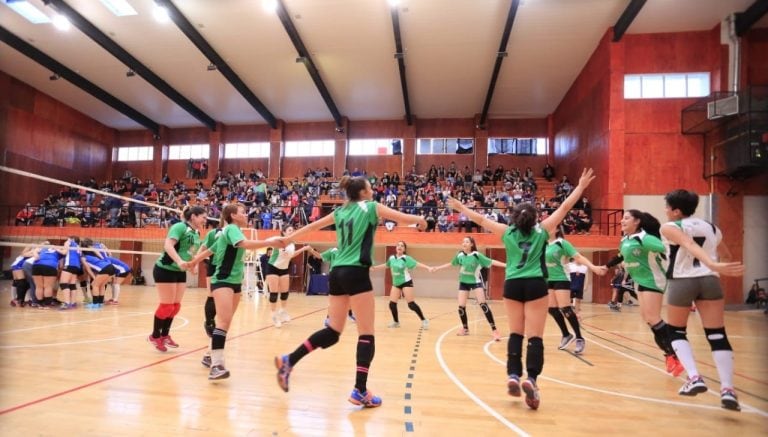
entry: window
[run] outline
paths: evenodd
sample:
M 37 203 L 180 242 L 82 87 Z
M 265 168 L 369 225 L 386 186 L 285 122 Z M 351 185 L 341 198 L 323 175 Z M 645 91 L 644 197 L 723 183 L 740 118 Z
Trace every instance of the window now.
M 473 150 L 474 140 L 470 138 L 420 138 L 418 141 L 418 154 L 456 154 L 459 149 L 469 154 Z
M 117 161 L 149 161 L 153 160 L 153 146 L 141 146 L 139 147 L 119 147 L 117 151 L 118 153 L 117 157 Z
M 285 157 L 329 156 L 334 156 L 335 152 L 335 140 L 320 140 L 318 141 L 289 141 L 285 142 Z
M 624 95 L 625 99 L 670 98 L 703 97 L 710 94 L 710 73 L 706 72 L 698 72 L 696 73 L 673 73 L 659 74 L 625 75 L 624 84 Z
M 524 155 L 547 155 L 547 142 L 546 138 L 490 138 L 488 146 L 488 155 L 501 154 Z
M 349 139 L 349 155 L 357 156 L 362 155 L 389 155 L 393 154 L 393 144 L 399 140 L 400 144 L 402 140 L 394 139 Z
M 208 159 L 210 151 L 210 144 L 200 144 L 198 145 L 173 145 L 169 146 L 169 153 L 168 160 L 174 160 L 199 159 Z
M 251 158 L 269 157 L 270 151 L 270 144 L 267 142 L 259 142 L 257 143 L 239 143 L 225 144 L 224 159 Z

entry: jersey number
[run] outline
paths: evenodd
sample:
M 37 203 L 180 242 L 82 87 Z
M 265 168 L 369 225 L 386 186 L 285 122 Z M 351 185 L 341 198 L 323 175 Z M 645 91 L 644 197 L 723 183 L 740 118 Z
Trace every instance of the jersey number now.
M 521 260 L 516 267 L 518 269 L 522 269 L 527 262 L 528 258 L 532 245 L 530 242 L 522 242 L 517 245 L 522 252 Z
M 339 224 L 339 230 L 341 237 L 342 243 L 349 247 L 352 243 L 353 233 L 354 220 L 351 218 L 347 221 L 342 220 Z
M 700 246 L 701 247 L 703 247 L 706 237 L 693 237 L 694 242 Z M 693 267 L 700 267 L 701 263 L 699 259 L 698 258 L 694 258 L 693 263 L 692 262 Z

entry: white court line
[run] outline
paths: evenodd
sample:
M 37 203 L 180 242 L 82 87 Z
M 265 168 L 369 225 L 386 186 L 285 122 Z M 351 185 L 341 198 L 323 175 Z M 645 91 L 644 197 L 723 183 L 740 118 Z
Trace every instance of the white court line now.
M 507 419 L 481 400 L 462 383 L 448 367 L 442 355 L 441 347 L 443 339 L 451 332 L 455 331 L 459 325 L 456 325 L 443 333 L 438 339 L 435 346 L 435 350 L 438 361 L 444 372 L 454 384 L 479 406 L 489 413 L 491 415 L 516 433 L 520 436 L 528 436 L 530 435 Z
M 68 342 L 64 342 L 40 344 L 9 345 L 1 345 L 0 350 L 5 349 L 41 348 L 47 347 L 67 346 L 94 343 L 98 343 L 116 340 L 120 340 L 130 338 L 147 336 L 145 332 L 144 334 L 137 334 L 125 336 L 113 337 L 109 337 L 93 340 L 87 340 Z M 183 317 L 176 317 L 174 318 L 183 320 L 182 324 L 176 327 L 177 330 L 184 327 L 189 324 L 189 320 Z
M 665 404 L 693 408 L 707 409 L 719 411 L 723 409 L 717 406 L 696 404 L 684 402 L 633 395 L 625 393 L 606 390 L 559 380 L 554 378 L 541 375 L 540 378 L 567 386 L 614 396 L 644 401 L 648 402 Z M 590 339 L 589 342 L 595 344 L 655 370 L 666 375 L 666 371 L 615 349 Z M 768 412 L 763 411 L 742 402 L 740 402 L 743 412 L 752 412 L 762 416 L 768 417 Z M 484 353 L 492 359 L 501 365 L 506 366 L 506 362 L 502 361 L 490 352 L 490 345 L 497 342 L 492 341 L 485 344 L 484 349 Z M 719 393 L 709 389 L 708 392 L 719 397 Z

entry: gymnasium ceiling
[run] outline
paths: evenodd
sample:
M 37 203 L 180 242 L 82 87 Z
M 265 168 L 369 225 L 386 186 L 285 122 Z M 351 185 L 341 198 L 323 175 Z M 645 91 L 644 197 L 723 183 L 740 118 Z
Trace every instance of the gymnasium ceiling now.
M 53 0 L 47 7 L 43 0 L 27 0 L 50 17 L 55 14 L 57 2 L 71 8 L 200 111 L 195 117 L 142 77 L 146 75 L 126 76 L 129 67 L 73 25 L 69 31 L 58 31 L 51 23 L 33 24 L 21 17 L 0 0 L 0 26 L 157 124 L 172 127 L 204 126 L 206 120 L 230 124 L 267 124 L 265 113 L 288 122 L 335 120 L 339 116 L 352 120 L 403 119 L 406 114 L 399 73 L 391 9 L 388 0 L 282 0 L 286 15 L 296 29 L 338 113 L 334 115 L 315 84 L 277 13 L 264 11 L 261 0 L 161 0 L 172 3 L 239 78 L 267 112 L 258 110 L 224 76 L 221 68 L 209 72 L 210 61 L 172 21 L 161 23 L 153 18 L 154 0 L 128 0 L 138 15 L 117 17 L 98 0 Z M 411 112 L 417 118 L 466 118 L 482 113 L 512 0 L 401 0 L 397 9 Z M 488 113 L 489 118 L 541 118 L 553 112 L 608 28 L 615 24 L 630 0 L 520 0 Z M 142 125 L 64 79 L 50 80 L 52 72 L 5 43 L 0 42 L 0 69 L 105 124 L 116 129 L 138 129 Z M 648 0 L 628 29 L 627 34 L 709 30 L 730 13 L 746 11 L 755 0 Z M 768 27 L 768 16 L 763 16 L 753 27 Z

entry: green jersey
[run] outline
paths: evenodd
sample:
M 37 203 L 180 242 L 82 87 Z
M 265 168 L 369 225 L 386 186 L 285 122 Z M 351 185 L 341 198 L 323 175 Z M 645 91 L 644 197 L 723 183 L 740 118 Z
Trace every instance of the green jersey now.
M 191 260 L 195 255 L 200 244 L 200 234 L 185 222 L 180 222 L 173 225 L 168 231 L 167 238 L 172 239 L 176 241 L 174 247 L 182 260 L 187 261 Z M 183 271 L 165 251 L 155 264 L 156 266 L 167 270 L 176 271 Z
M 325 262 L 328 262 L 330 267 L 329 270 L 333 268 L 334 264 L 334 260 L 336 259 L 338 253 L 338 249 L 334 247 L 327 250 L 321 253 L 322 260 Z
M 233 284 L 241 284 L 243 279 L 245 248 L 235 246 L 246 239 L 240 228 L 234 224 L 228 224 L 222 231 L 220 237 L 215 245 L 213 263 L 216 267 L 215 273 L 211 279 L 212 284 L 222 283 Z
M 558 238 L 546 246 L 545 257 L 548 276 L 547 277 L 548 281 L 570 281 L 570 277 L 565 271 L 565 266 L 573 256 L 578 253 L 569 241 L 561 238 Z
M 396 287 L 400 287 L 400 285 L 412 280 L 409 270 L 415 268 L 418 264 L 415 259 L 407 255 L 399 257 L 392 255 L 387 259 L 386 266 L 390 268 L 392 276 L 392 284 Z
M 372 263 L 372 256 L 375 231 L 378 223 L 378 219 L 375 201 L 361 201 L 357 202 L 349 202 L 333 212 L 336 229 L 338 253 L 333 263 L 334 267 L 343 266 L 353 266 L 370 267 Z
M 482 267 L 490 267 L 492 264 L 492 259 L 476 251 L 468 254 L 460 250 L 451 261 L 451 266 L 461 266 L 459 273 L 459 282 L 465 284 L 469 284 L 473 285 L 482 282 L 481 271 Z
M 202 242 L 202 245 L 213 252 L 214 252 L 214 247 L 216 243 L 218 238 L 221 234 L 222 228 L 214 228 L 207 233 Z M 214 257 L 212 254 L 210 258 Z
M 501 238 L 506 250 L 506 260 L 505 279 L 544 278 L 548 275 L 545 259 L 545 249 L 549 236 L 548 232 L 537 224 L 527 236 L 522 233 L 514 226 L 510 226 Z
M 624 236 L 621 241 L 619 251 L 624 260 L 625 265 L 628 272 L 636 283 L 647 288 L 659 291 L 664 291 L 666 287 L 665 266 L 665 257 L 661 254 L 665 254 L 665 247 L 660 239 L 643 231 L 630 235 Z

